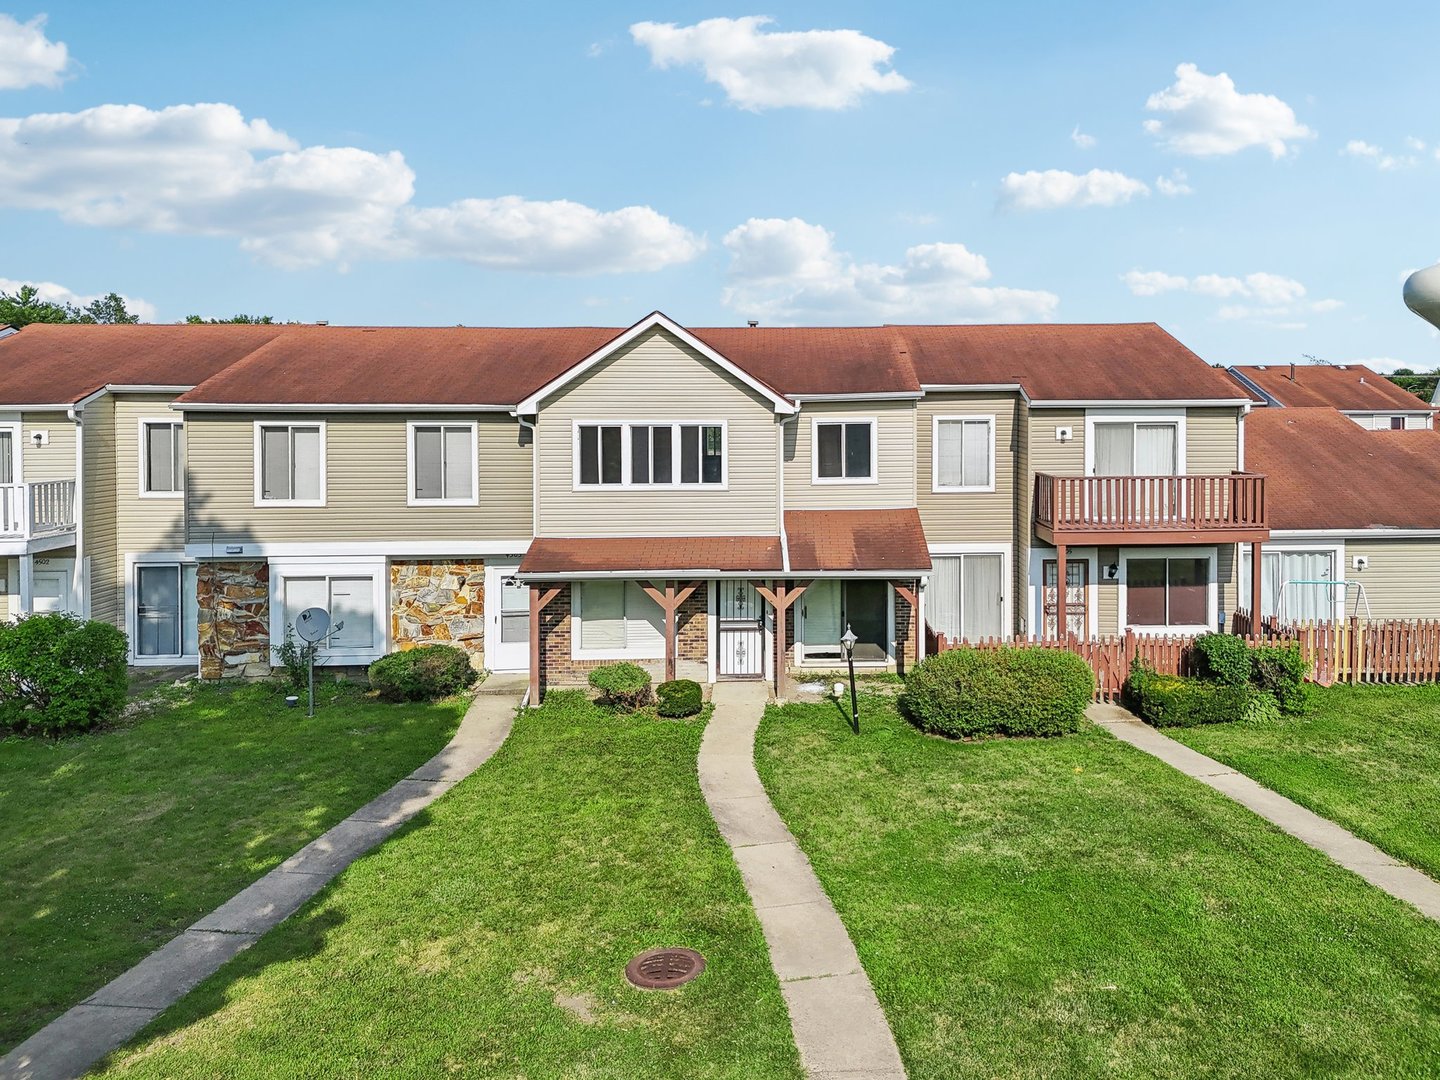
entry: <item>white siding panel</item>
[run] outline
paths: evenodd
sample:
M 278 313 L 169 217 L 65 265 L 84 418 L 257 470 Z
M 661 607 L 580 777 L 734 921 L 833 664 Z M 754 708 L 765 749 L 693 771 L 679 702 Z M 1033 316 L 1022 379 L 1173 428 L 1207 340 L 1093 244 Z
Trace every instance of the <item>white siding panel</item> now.
M 797 419 L 785 424 L 785 500 L 787 509 L 853 509 L 910 507 L 915 505 L 916 473 L 915 467 L 916 401 L 881 401 L 867 402 L 806 402 Z M 875 419 L 876 423 L 876 483 L 814 484 L 812 438 L 815 418 L 841 420 Z

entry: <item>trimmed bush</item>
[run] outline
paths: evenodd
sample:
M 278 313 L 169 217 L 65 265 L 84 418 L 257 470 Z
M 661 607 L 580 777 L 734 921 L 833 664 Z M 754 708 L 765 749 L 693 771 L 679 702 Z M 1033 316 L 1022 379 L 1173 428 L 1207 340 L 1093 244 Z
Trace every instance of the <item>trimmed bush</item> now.
M 953 649 L 926 658 L 909 675 L 899 703 L 911 722 L 924 731 L 956 738 L 993 735 L 1052 736 L 1080 731 L 1086 710 L 1093 698 L 1095 686 L 1092 672 L 1083 659 L 1062 650 L 1015 647 L 1004 647 L 997 650 Z
M 1252 679 L 1252 662 L 1251 651 L 1243 638 L 1235 635 L 1220 633 L 1205 633 L 1195 638 L 1194 647 L 1200 659 L 1200 676 L 1226 685 L 1244 685 Z
M 645 669 L 629 661 L 602 665 L 592 670 L 588 678 L 589 685 L 600 693 L 602 701 L 624 711 L 632 711 L 647 704 L 651 697 L 651 677 Z
M 1125 685 L 1126 702 L 1142 719 L 1157 727 L 1189 727 L 1233 721 L 1253 716 L 1258 707 L 1256 699 L 1269 696 L 1248 685 L 1235 685 L 1171 675 L 1162 675 L 1137 660 Z
M 451 696 L 468 688 L 475 682 L 476 674 L 467 651 L 452 645 L 434 644 L 387 655 L 373 662 L 367 671 L 370 684 L 385 700 L 395 702 L 429 701 Z
M 1251 649 L 1253 685 L 1275 697 L 1281 712 L 1290 715 L 1302 715 L 1307 711 L 1310 701 L 1310 687 L 1305 681 L 1310 671 L 1310 665 L 1302 656 L 1299 644 L 1263 645 Z
M 698 714 L 703 706 L 703 692 L 699 683 L 689 679 L 678 679 L 661 683 L 656 687 L 657 709 L 660 716 L 671 718 L 689 717 Z
M 0 624 L 0 727 L 19 732 L 59 735 L 85 731 L 114 716 L 124 704 L 127 687 L 127 642 L 124 634 L 106 622 L 86 621 L 62 612 L 23 616 L 13 623 Z

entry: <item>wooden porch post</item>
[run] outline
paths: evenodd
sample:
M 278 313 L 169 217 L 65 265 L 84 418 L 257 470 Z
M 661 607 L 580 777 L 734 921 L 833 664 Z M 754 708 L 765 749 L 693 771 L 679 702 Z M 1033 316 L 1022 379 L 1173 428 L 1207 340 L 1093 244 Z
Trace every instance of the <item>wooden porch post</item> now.
M 1250 634 L 1257 637 L 1261 631 L 1261 614 L 1263 571 L 1262 551 L 1263 541 L 1254 541 L 1251 545 L 1252 571 L 1251 594 L 1250 600 L 1251 620 Z
M 803 594 L 810 585 L 809 581 L 799 584 L 778 580 L 773 589 L 756 585 L 756 592 L 772 606 L 775 612 L 775 679 L 774 686 L 777 699 L 783 699 L 788 688 L 788 676 L 786 668 L 786 612 Z
M 561 591 L 561 587 L 553 587 L 542 591 L 541 586 L 531 583 L 529 591 L 529 633 L 530 655 L 529 674 L 530 680 L 529 697 L 530 707 L 536 707 L 541 703 L 542 687 L 542 653 L 540 637 L 540 615 Z
M 677 676 L 678 638 L 678 608 L 696 591 L 699 583 L 692 583 L 677 590 L 677 581 L 666 580 L 663 593 L 651 583 L 640 582 L 642 588 L 665 612 L 665 680 L 673 681 Z
M 1068 626 L 1066 605 L 1067 599 L 1067 550 L 1065 544 L 1056 544 L 1057 558 L 1057 600 L 1056 607 L 1057 629 L 1057 639 L 1066 640 Z

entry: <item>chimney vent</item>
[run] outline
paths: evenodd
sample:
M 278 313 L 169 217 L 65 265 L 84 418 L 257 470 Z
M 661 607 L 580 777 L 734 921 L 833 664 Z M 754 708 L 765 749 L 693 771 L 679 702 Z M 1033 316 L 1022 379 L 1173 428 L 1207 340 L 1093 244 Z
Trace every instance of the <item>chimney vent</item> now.
M 747 320 L 747 326 L 750 328 L 757 328 L 759 324 L 759 321 L 755 319 Z
M 1296 365 L 1291 361 L 1289 379 L 1292 383 L 1296 381 Z

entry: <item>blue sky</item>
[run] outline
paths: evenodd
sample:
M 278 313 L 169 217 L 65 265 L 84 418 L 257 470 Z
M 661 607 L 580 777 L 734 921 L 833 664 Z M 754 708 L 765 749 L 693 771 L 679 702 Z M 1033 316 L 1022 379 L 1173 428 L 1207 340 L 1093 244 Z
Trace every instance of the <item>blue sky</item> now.
M 1439 259 L 1440 119 L 1432 77 L 1440 14 L 1433 5 L 1280 4 L 1137 5 L 777 4 L 724 9 L 710 4 L 126 4 L 55 3 L 19 9 L 0 9 L 0 281 L 46 281 L 82 297 L 117 289 L 157 321 L 244 311 L 336 323 L 627 324 L 656 307 L 689 324 L 1004 321 L 1159 321 L 1211 362 L 1366 361 L 1428 369 L 1440 365 L 1440 339 L 1400 303 L 1404 274 Z

